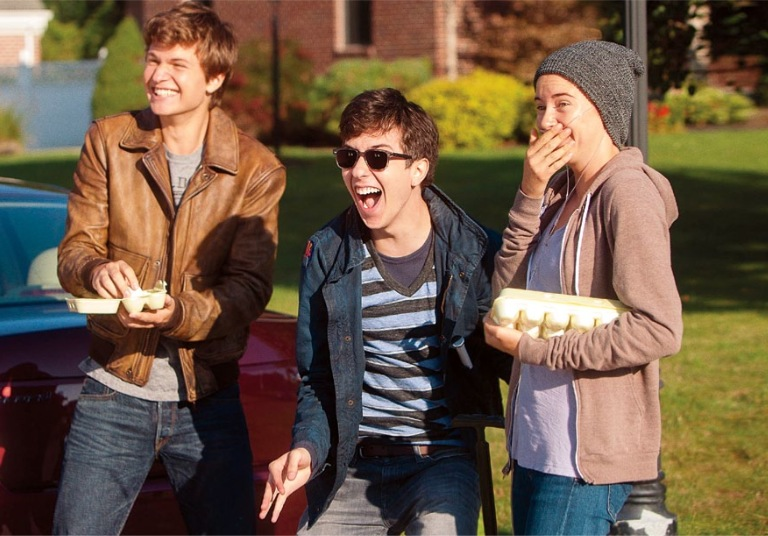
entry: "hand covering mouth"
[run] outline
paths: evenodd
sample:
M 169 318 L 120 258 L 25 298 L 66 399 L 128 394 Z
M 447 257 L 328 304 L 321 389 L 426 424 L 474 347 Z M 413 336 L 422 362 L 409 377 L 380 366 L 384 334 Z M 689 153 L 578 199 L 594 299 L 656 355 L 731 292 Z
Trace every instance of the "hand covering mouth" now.
M 382 190 L 372 187 L 364 187 L 362 188 L 357 188 L 356 193 L 358 197 L 363 208 L 369 209 L 374 207 L 378 201 L 382 193 Z

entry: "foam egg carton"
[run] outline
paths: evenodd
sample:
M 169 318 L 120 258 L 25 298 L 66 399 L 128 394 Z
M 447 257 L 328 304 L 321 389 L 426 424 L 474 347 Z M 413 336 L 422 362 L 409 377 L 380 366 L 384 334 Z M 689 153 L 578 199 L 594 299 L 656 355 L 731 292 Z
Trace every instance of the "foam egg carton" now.
M 162 309 L 164 307 L 165 297 L 167 293 L 167 286 L 166 282 L 162 280 L 158 280 L 154 288 L 146 290 L 137 289 L 132 291 L 130 296 L 121 300 L 124 307 L 130 313 L 140 312 L 146 307 L 152 310 Z
M 568 330 L 575 330 L 585 332 L 597 326 L 610 322 L 629 309 L 626 305 L 616 300 L 576 296 L 536 291 L 508 288 L 503 290 L 493 303 L 492 318 L 498 325 L 514 328 L 527 333 L 532 337 L 545 339 L 561 335 Z

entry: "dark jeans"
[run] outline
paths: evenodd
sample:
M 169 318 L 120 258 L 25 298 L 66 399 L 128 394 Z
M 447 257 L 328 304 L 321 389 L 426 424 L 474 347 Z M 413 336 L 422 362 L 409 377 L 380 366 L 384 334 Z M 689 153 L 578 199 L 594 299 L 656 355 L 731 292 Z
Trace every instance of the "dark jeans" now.
M 618 514 L 632 489 L 631 484 L 590 485 L 580 479 L 548 474 L 515 465 L 512 486 L 514 535 L 607 535 Z
M 190 534 L 253 534 L 255 530 L 255 512 L 252 461 L 249 439 L 237 383 L 192 405 L 175 402 L 153 402 L 121 394 L 88 377 L 79 397 L 67 443 L 54 520 L 53 534 L 120 534 L 156 456 L 163 460 Z

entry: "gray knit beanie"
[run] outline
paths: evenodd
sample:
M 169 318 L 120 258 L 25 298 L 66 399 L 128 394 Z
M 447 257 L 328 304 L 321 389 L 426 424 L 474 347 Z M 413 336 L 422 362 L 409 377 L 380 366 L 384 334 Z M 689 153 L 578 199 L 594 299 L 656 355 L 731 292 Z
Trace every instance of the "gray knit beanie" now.
M 610 137 L 618 147 L 622 147 L 628 138 L 631 113 L 634 101 L 636 80 L 646 71 L 641 59 L 635 52 L 621 45 L 604 41 L 591 40 L 579 42 L 557 50 L 544 59 L 534 76 L 534 86 L 540 76 L 547 74 L 560 75 L 575 84 L 595 105 Z

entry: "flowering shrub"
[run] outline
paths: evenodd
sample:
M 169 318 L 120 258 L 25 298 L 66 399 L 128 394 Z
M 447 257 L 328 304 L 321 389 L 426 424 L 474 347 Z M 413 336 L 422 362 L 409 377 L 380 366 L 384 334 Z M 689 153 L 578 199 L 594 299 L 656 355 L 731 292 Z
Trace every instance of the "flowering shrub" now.
M 672 109 L 668 103 L 656 101 L 648 101 L 648 131 L 652 133 L 660 133 L 679 132 L 684 130 L 684 117 L 678 113 L 673 113 Z
M 432 65 L 430 59 L 425 58 L 404 58 L 391 61 L 372 59 L 353 58 L 340 60 L 331 65 L 325 73 L 317 77 L 309 94 L 309 103 L 307 115 L 308 124 L 323 129 L 329 133 L 337 134 L 340 116 L 345 106 L 357 95 L 366 90 L 387 87 L 395 88 L 404 93 L 430 79 L 432 75 Z
M 275 134 L 273 91 L 272 43 L 261 39 L 253 39 L 242 44 L 238 56 L 238 60 L 224 95 L 221 106 L 245 132 L 266 142 L 273 141 Z M 312 63 L 307 55 L 296 42 L 288 40 L 281 43 L 279 48 L 280 62 L 280 114 L 283 142 L 304 143 L 305 119 L 308 95 L 313 82 Z
M 693 86 L 687 86 L 681 89 L 671 89 L 665 95 L 662 103 L 654 103 L 657 107 L 666 105 L 669 109 L 669 123 L 675 131 L 685 125 L 699 126 L 714 125 L 724 125 L 742 122 L 748 119 L 755 109 L 754 103 L 747 97 L 741 94 L 706 86 L 697 87 Z M 649 104 L 649 130 L 651 130 L 651 110 Z
M 531 125 L 522 125 L 522 121 L 529 122 L 531 117 L 522 112 L 527 108 L 533 108 L 533 90 L 513 77 L 479 69 L 470 74 L 453 81 L 442 79 L 435 79 L 414 89 L 408 93 L 408 97 L 423 106 L 434 118 L 440 132 L 441 146 L 448 149 L 457 148 L 469 148 L 476 149 L 492 147 L 513 140 L 521 129 L 527 129 Z

